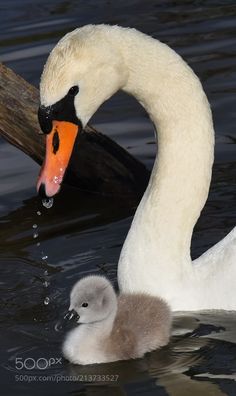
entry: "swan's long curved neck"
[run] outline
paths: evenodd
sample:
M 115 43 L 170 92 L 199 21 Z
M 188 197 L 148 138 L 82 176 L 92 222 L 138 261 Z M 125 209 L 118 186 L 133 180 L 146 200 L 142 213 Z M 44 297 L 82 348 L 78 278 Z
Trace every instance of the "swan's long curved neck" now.
M 142 34 L 138 35 L 131 32 L 127 36 L 121 50 L 128 70 L 128 81 L 123 90 L 135 96 L 148 112 L 156 127 L 158 139 L 158 154 L 153 169 L 149 185 L 139 206 L 122 252 L 120 262 L 129 261 L 141 261 L 142 251 L 147 252 L 148 248 L 155 248 L 155 256 L 153 265 L 173 266 L 190 265 L 190 245 L 193 228 L 206 201 L 209 189 L 213 159 L 214 141 L 214 132 L 210 107 L 199 80 L 186 63 L 175 52 L 165 45 Z M 148 258 L 143 258 L 146 263 Z

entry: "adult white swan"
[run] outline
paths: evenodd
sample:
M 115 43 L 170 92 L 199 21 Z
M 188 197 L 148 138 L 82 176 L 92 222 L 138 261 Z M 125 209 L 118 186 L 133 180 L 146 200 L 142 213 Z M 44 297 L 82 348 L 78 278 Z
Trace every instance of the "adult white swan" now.
M 73 31 L 60 40 L 49 56 L 43 72 L 40 86 L 41 104 L 39 111 L 39 120 L 43 131 L 47 134 L 46 157 L 38 182 L 38 191 L 51 197 L 58 192 L 77 134 L 104 101 L 110 98 L 117 90 L 121 89 L 136 97 L 148 113 L 158 132 L 158 157 L 155 162 L 148 187 L 137 210 L 132 224 L 122 250 L 118 266 L 118 277 L 120 289 L 124 291 L 147 292 L 165 298 L 174 310 L 222 309 L 236 310 L 236 233 L 235 229 L 223 240 L 192 263 L 190 255 L 190 245 L 193 228 L 207 199 L 213 162 L 214 132 L 210 107 L 199 80 L 183 59 L 166 45 L 134 29 L 103 25 L 89 25 Z

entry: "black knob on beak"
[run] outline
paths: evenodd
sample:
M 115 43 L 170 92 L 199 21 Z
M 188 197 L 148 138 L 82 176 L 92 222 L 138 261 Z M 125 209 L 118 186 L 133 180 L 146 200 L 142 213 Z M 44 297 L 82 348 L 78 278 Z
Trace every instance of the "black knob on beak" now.
M 52 106 L 48 106 L 46 107 L 42 105 L 40 105 L 38 111 L 38 120 L 41 128 L 44 134 L 48 134 L 51 132 L 52 128 L 53 114 L 53 110 Z

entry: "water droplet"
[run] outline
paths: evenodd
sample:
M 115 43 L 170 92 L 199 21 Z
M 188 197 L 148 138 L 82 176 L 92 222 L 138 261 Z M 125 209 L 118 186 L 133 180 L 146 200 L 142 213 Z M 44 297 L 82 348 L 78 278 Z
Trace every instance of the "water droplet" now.
M 38 242 L 36 246 L 39 247 L 40 246 L 40 242 Z
M 33 224 L 32 228 L 35 229 L 39 226 L 37 224 Z
M 62 330 L 62 324 L 59 322 L 57 322 L 54 327 L 55 331 L 58 332 Z
M 33 237 L 35 240 L 38 236 L 38 233 L 36 231 L 33 235 Z
M 44 281 L 44 284 L 43 282 L 44 287 L 46 287 L 47 288 L 50 284 L 50 282 L 48 281 Z
M 40 216 L 41 214 L 41 212 L 39 211 L 37 211 L 37 215 Z
M 44 304 L 47 305 L 48 305 L 50 300 L 49 297 L 46 297 L 44 300 Z
M 54 176 L 53 178 L 53 182 L 56 184 L 61 184 L 63 179 L 61 175 L 57 176 Z
M 47 199 L 42 199 L 42 203 L 44 207 L 48 209 L 52 207 L 53 205 L 53 200 L 54 202 L 53 198 L 45 198 Z
M 44 273 L 45 276 L 49 275 L 48 274 L 48 270 L 45 270 Z
M 48 258 L 47 254 L 46 256 L 45 254 L 43 257 L 42 255 L 42 260 L 47 260 Z

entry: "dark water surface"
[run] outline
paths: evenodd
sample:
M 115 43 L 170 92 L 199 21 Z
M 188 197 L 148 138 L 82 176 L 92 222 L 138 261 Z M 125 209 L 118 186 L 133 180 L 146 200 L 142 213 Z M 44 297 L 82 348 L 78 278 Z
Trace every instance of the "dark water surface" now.
M 70 287 L 80 276 L 93 272 L 106 273 L 112 281 L 116 281 L 116 270 L 119 253 L 131 221 L 134 209 L 128 203 L 123 205 L 67 188 L 56 199 L 53 208 L 49 210 L 42 207 L 34 189 L 39 168 L 29 158 L 0 139 L 0 224 L 1 307 L 0 311 L 1 347 L 1 395 L 8 395 L 105 395 L 169 395 L 173 396 L 206 395 L 236 395 L 236 315 L 231 313 L 193 314 L 180 316 L 175 323 L 175 334 L 167 347 L 136 361 L 85 367 L 76 367 L 63 360 L 46 368 L 45 359 L 59 358 L 63 332 L 56 330 L 55 326 L 67 307 Z M 109 23 L 135 27 L 160 39 L 170 45 L 186 59 L 201 79 L 212 106 L 216 131 L 216 157 L 209 199 L 195 230 L 192 253 L 194 258 L 224 236 L 236 224 L 236 149 L 235 112 L 236 86 L 236 1 L 148 1 L 128 0 L 124 1 L 34 0 L 0 0 L 0 59 L 30 82 L 38 86 L 39 78 L 48 52 L 61 36 L 76 27 L 89 23 Z M 155 146 L 152 126 L 142 108 L 131 98 L 123 94 L 117 94 L 97 112 L 92 124 L 107 133 L 151 168 L 155 155 Z

